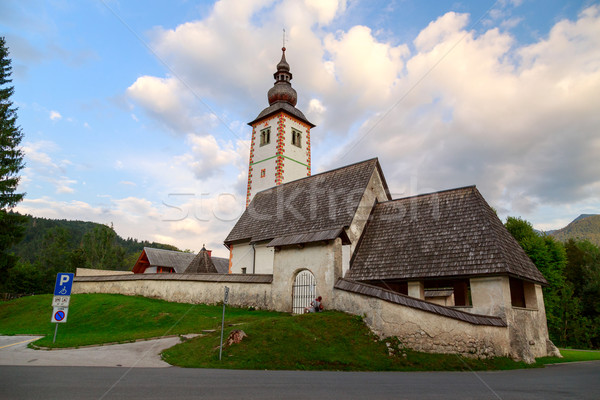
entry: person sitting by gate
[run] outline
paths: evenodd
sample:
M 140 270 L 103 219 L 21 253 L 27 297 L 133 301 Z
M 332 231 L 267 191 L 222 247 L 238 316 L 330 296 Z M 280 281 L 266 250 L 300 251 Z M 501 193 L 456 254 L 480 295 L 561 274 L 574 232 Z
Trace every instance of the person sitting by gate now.
M 319 312 L 323 310 L 322 300 L 322 296 L 318 296 L 315 300 L 312 301 L 310 307 L 306 307 L 304 311 L 304 313 L 308 313 Z

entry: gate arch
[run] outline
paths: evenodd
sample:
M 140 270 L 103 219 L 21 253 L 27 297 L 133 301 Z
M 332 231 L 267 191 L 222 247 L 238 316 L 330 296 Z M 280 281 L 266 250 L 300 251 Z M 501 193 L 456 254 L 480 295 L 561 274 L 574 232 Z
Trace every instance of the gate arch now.
M 311 301 L 316 298 L 316 281 L 314 276 L 311 271 L 306 269 L 299 272 L 296 276 L 293 285 L 292 296 L 293 294 L 292 305 L 292 310 L 293 314 L 303 314 L 305 307 L 310 306 Z

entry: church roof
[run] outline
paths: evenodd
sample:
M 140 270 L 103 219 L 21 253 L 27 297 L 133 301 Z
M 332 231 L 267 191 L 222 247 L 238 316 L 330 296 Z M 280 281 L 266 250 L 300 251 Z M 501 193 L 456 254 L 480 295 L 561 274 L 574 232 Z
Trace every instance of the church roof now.
M 252 121 L 247 124 L 251 126 L 257 122 L 261 120 L 269 117 L 282 111 L 289 113 L 289 114 L 307 124 L 312 128 L 316 126 L 308 121 L 302 112 L 295 107 L 288 103 L 284 101 L 277 101 L 260 112 L 260 114 Z
M 506 229 L 493 210 L 485 201 L 475 186 L 455 189 L 384 202 L 376 205 L 355 252 L 346 278 L 358 281 L 424 279 L 506 274 L 542 284 L 548 283 L 518 243 Z
M 200 252 L 196 255 L 187 267 L 183 273 L 218 273 L 217 269 L 211 259 L 211 257 L 205 247 L 203 247 Z
M 282 59 L 277 65 L 277 70 L 274 74 L 275 82 L 273 87 L 268 91 L 267 96 L 269 103 L 269 107 L 265 108 L 253 121 L 248 124 L 250 126 L 263 119 L 282 111 L 286 112 L 294 117 L 307 124 L 312 128 L 315 125 L 308 121 L 302 112 L 295 107 L 297 103 L 297 91 L 291 86 L 292 75 L 290 71 L 290 67 L 286 60 L 285 55 L 286 48 L 282 47 Z
M 362 196 L 374 171 L 377 170 L 384 181 L 378 160 L 375 158 L 354 164 L 280 185 L 257 193 L 225 240 L 226 245 L 239 241 L 249 241 L 256 242 L 269 240 L 271 246 L 327 240 L 340 236 L 344 227 L 350 226 Z

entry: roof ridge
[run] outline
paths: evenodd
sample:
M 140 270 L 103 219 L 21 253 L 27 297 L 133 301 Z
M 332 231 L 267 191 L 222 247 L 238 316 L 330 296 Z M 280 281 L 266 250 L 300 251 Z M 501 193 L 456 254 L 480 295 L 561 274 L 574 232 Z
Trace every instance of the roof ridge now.
M 171 250 L 145 246 L 143 249 L 144 251 L 148 249 L 151 250 L 162 251 L 166 252 L 179 253 L 189 254 L 193 254 L 195 255 L 197 253 L 188 253 L 184 251 L 178 250 Z
M 379 202 L 379 204 L 384 204 L 402 200 L 412 199 L 415 198 L 428 196 L 449 192 L 462 190 L 475 188 L 476 190 L 476 185 L 470 185 L 466 186 L 455 188 L 446 189 L 438 191 L 420 194 L 389 200 L 383 202 Z

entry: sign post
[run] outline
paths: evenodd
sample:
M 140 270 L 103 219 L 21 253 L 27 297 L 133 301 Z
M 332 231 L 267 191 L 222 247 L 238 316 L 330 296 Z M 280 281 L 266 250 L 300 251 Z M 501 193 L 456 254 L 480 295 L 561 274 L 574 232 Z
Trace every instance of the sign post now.
M 56 323 L 53 343 L 55 343 L 58 326 L 59 323 L 67 323 L 68 308 L 70 301 L 70 296 L 74 277 L 74 273 L 58 273 L 54 290 L 54 295 L 52 303 L 53 309 L 51 320 L 51 323 Z
M 224 325 L 225 307 L 228 302 L 229 290 L 230 289 L 226 286 L 225 285 L 224 292 L 223 310 L 222 315 L 222 323 L 221 334 L 220 345 L 219 360 L 223 359 L 222 358 L 222 354 L 223 340 Z

